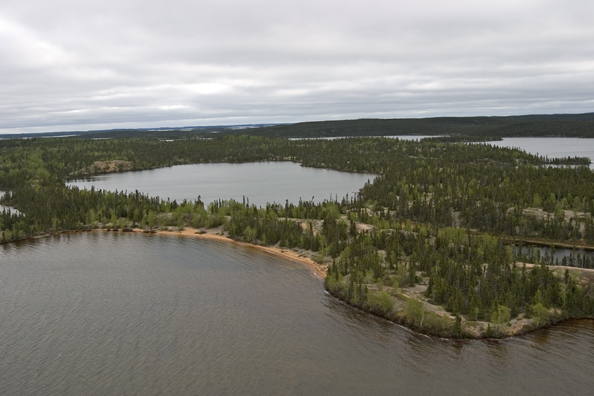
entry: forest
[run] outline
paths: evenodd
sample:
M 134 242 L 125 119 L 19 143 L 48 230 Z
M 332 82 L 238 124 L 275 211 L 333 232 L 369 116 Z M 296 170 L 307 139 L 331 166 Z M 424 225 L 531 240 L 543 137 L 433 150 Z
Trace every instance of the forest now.
M 451 337 L 497 337 L 528 330 L 571 317 L 592 317 L 594 313 L 594 287 L 581 281 L 574 271 L 550 268 L 555 262 L 548 258 L 516 252 L 510 242 L 537 240 L 544 244 L 594 245 L 594 177 L 588 158 L 573 157 L 553 159 L 531 155 L 517 149 L 498 148 L 482 142 L 460 142 L 426 139 L 419 141 L 363 137 L 326 140 L 315 139 L 295 140 L 273 137 L 234 135 L 212 138 L 190 137 L 167 139 L 155 137 L 104 139 L 73 137 L 0 140 L 0 189 L 6 192 L 0 202 L 20 211 L 4 210 L 0 215 L 1 242 L 72 230 L 145 228 L 143 229 L 220 228 L 230 238 L 260 244 L 312 251 L 316 260 L 327 266 L 326 287 L 331 293 L 350 304 L 430 334 Z M 138 192 L 83 190 L 65 186 L 66 179 L 108 172 L 129 171 L 195 163 L 233 162 L 292 161 L 304 166 L 378 174 L 354 196 L 317 203 L 307 201 L 272 204 L 261 207 L 224 199 L 205 205 L 198 195 L 194 201 L 166 201 Z M 561 264 L 590 269 L 594 263 L 587 256 L 576 256 Z
M 252 136 L 271 137 L 299 138 L 342 137 L 417 135 L 436 137 L 444 141 L 494 141 L 506 137 L 575 137 L 590 138 L 594 137 L 594 113 L 579 114 L 535 115 L 479 117 L 451 117 L 343 120 L 306 122 L 291 124 L 220 126 L 191 126 L 180 128 L 132 129 L 104 130 L 100 131 L 29 134 L 20 135 L 25 138 L 75 136 L 92 139 L 151 138 L 176 139 L 195 138 L 208 138 L 224 136 L 248 134 Z M 0 138 L 9 138 L 14 136 L 0 134 Z
M 474 141 L 499 140 L 503 137 L 554 136 L 575 137 L 594 137 L 594 113 L 573 115 L 544 115 L 493 117 L 444 117 L 409 119 L 368 119 L 310 122 L 285 125 L 270 126 L 250 130 L 251 134 L 272 137 L 297 137 L 304 138 L 327 137 L 389 136 L 410 135 L 441 136 L 456 140 L 461 138 Z M 246 133 L 239 131 L 228 131 L 225 133 Z

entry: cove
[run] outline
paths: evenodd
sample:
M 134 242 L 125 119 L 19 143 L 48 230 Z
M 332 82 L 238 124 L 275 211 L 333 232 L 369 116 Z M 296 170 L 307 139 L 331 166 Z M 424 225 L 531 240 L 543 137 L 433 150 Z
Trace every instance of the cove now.
M 227 394 L 342 395 L 346 394 L 535 395 L 554 394 L 559 395 L 588 394 L 594 385 L 590 369 L 594 363 L 594 321 L 572 321 L 520 337 L 499 341 L 448 341 L 422 336 L 344 305 L 324 292 L 322 284 L 305 266 L 244 247 L 212 241 L 155 234 L 112 233 L 101 231 L 62 235 L 0 246 L 0 269 L 2 285 L 0 289 L 0 386 L 3 394 L 117 394 L 140 395 L 177 394 Z

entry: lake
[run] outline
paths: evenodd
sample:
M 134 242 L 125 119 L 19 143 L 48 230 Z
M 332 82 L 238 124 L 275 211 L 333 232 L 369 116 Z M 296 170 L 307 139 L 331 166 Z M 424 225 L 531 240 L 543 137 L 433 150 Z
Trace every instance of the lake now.
M 500 341 L 446 341 L 418 335 L 396 325 L 345 306 L 324 292 L 322 282 L 302 265 L 257 250 L 221 242 L 164 235 L 97 232 L 64 235 L 0 246 L 0 387 L 2 395 L 355 395 L 563 395 L 587 395 L 594 389 L 594 321 L 572 321 L 524 336 Z
M 370 137 L 377 137 L 390 138 L 402 140 L 413 141 L 418 141 L 425 138 L 433 138 L 438 136 L 430 135 L 396 135 L 392 136 L 367 136 Z M 353 137 L 345 136 L 340 137 L 329 137 L 307 138 L 289 138 L 289 140 L 306 140 L 310 139 L 315 140 L 328 140 L 347 139 Z
M 546 138 L 528 138 L 504 138 L 500 141 L 488 142 L 486 143 L 499 147 L 503 147 L 518 148 L 532 154 L 537 154 L 541 156 L 547 156 L 550 158 L 555 158 L 571 156 L 588 157 L 594 162 L 594 139 L 576 138 L 558 138 L 554 137 Z
M 207 203 L 215 200 L 232 198 L 241 202 L 245 196 L 251 204 L 262 206 L 269 202 L 285 203 L 287 199 L 296 205 L 300 199 L 306 201 L 313 200 L 317 202 L 336 198 L 341 199 L 347 195 L 352 196 L 358 192 L 368 180 L 373 180 L 376 175 L 341 172 L 325 169 L 303 167 L 293 162 L 256 162 L 251 163 L 231 164 L 225 163 L 184 165 L 143 171 L 116 173 L 101 175 L 85 180 L 70 181 L 68 185 L 89 189 L 93 186 L 98 189 L 134 192 L 135 190 L 165 199 L 178 200 L 195 200 L 199 194 L 202 200 Z
M 514 245 L 514 253 L 518 262 L 538 263 L 540 258 L 545 260 L 545 264 L 550 265 L 566 265 L 574 267 L 591 268 L 594 261 L 594 250 L 578 248 L 555 247 L 554 249 L 550 247 L 527 244 L 521 245 Z M 565 264 L 562 259 L 566 260 Z M 584 261 L 586 265 L 584 266 Z
M 356 174 L 324 169 L 302 167 L 298 164 L 291 162 L 258 162 L 254 163 L 228 164 L 224 163 L 184 165 L 143 171 L 116 173 L 95 176 L 87 179 L 69 181 L 68 185 L 90 189 L 92 185 L 97 189 L 132 192 L 136 190 L 166 199 L 181 201 L 185 199 L 194 201 L 199 194 L 202 200 L 207 203 L 215 200 L 232 198 L 241 202 L 244 196 L 253 204 L 260 206 L 270 202 L 284 203 L 287 199 L 293 203 L 298 203 L 300 199 L 320 202 L 327 199 L 340 199 L 348 194 L 352 196 L 368 181 L 372 181 L 376 175 L 366 174 Z M 594 160 L 594 139 L 562 138 L 505 138 L 501 141 L 487 143 L 501 147 L 516 147 L 531 153 L 550 157 L 585 156 Z M 409 140 L 422 138 L 425 136 L 396 136 L 396 138 Z

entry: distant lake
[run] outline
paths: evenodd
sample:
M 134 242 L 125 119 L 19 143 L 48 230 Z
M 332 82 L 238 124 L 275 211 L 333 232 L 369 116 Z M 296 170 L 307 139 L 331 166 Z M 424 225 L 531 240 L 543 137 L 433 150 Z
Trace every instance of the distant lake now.
M 367 136 L 370 137 L 381 137 L 413 141 L 418 141 L 425 138 L 433 138 L 439 136 L 425 135 L 400 135 L 396 136 Z M 343 139 L 359 137 L 360 136 L 343 136 L 341 137 L 334 137 L 300 138 L 289 138 L 289 140 L 304 140 L 311 139 L 330 140 Z
M 594 260 L 594 250 L 577 248 L 555 247 L 553 250 L 551 247 L 527 244 L 523 244 L 522 246 L 516 245 L 514 247 L 514 253 L 519 256 L 524 255 L 529 258 L 532 255 L 536 256 L 537 249 L 541 257 L 550 256 L 552 259 L 552 265 L 561 265 L 563 264 L 562 260 L 565 258 L 570 259 L 571 255 L 573 255 L 575 260 L 578 256 L 586 257 L 590 260 Z M 573 266 L 579 267 L 576 262 Z M 523 260 L 518 257 L 519 262 Z
M 203 202 L 207 203 L 220 199 L 234 199 L 241 202 L 244 196 L 253 204 L 261 206 L 269 202 L 285 203 L 286 199 L 295 204 L 301 199 L 305 201 L 313 200 L 317 202 L 336 198 L 341 199 L 346 195 L 353 196 L 366 182 L 374 179 L 376 175 L 341 172 L 325 169 L 303 167 L 293 162 L 255 162 L 236 164 L 222 163 L 185 165 L 142 171 L 116 173 L 101 175 L 84 180 L 70 181 L 68 185 L 90 189 L 92 185 L 97 189 L 134 192 L 135 190 L 165 199 L 178 200 L 194 200 L 200 195 Z
M 376 175 L 366 174 L 355 174 L 324 169 L 302 167 L 298 164 L 290 162 L 257 162 L 255 163 L 229 164 L 224 163 L 185 165 L 142 171 L 107 174 L 81 180 L 71 181 L 67 184 L 83 188 L 91 188 L 132 192 L 136 190 L 166 199 L 177 200 L 195 200 L 199 194 L 202 200 L 207 203 L 215 200 L 232 198 L 239 201 L 245 196 L 250 202 L 259 206 L 271 202 L 284 203 L 287 199 L 293 203 L 298 203 L 299 199 L 320 202 L 337 196 L 339 200 L 347 194 L 352 197 L 368 180 L 372 181 Z M 529 153 L 550 157 L 583 156 L 591 158 L 594 164 L 594 139 L 566 138 L 505 138 L 501 141 L 487 143 L 494 146 L 519 148 Z M 424 137 L 411 135 L 392 137 L 407 140 L 418 140 Z
M 555 158 L 571 156 L 588 157 L 594 162 L 594 139 L 574 138 L 540 137 L 528 137 L 524 138 L 505 138 L 501 141 L 488 142 L 488 144 L 499 147 L 503 147 L 518 148 L 532 154 L 537 154 L 541 156 L 547 156 L 550 158 Z

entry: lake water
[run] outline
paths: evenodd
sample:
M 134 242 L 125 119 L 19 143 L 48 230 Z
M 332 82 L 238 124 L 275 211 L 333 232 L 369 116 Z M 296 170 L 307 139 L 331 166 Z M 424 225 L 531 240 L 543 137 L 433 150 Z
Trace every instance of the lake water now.
M 254 163 L 230 164 L 224 163 L 187 165 L 133 172 L 115 173 L 97 176 L 87 180 L 71 181 L 69 185 L 90 189 L 92 185 L 97 189 L 127 191 L 132 192 L 136 190 L 166 199 L 182 201 L 184 199 L 195 200 L 199 194 L 202 200 L 207 203 L 215 200 L 232 198 L 241 202 L 244 196 L 253 204 L 260 206 L 270 202 L 284 203 L 287 199 L 291 202 L 298 203 L 300 199 L 307 201 L 313 199 L 317 202 L 337 197 L 341 199 L 348 194 L 351 196 L 359 191 L 368 180 L 373 180 L 376 175 L 341 172 L 332 170 L 302 167 L 298 164 L 291 162 L 256 162 Z
M 580 267 L 580 260 L 585 258 L 589 262 L 594 262 L 594 250 L 578 248 L 572 249 L 573 248 L 555 247 L 553 250 L 551 247 L 525 244 L 520 247 L 519 245 L 514 245 L 514 252 L 516 255 L 518 261 L 524 261 L 527 257 L 529 262 L 538 262 L 537 257 L 544 258 L 547 265 L 566 265 Z M 591 268 L 591 265 L 588 265 L 583 268 Z M 563 264 L 564 257 L 567 261 Z M 531 257 L 533 261 L 529 261 Z
M 381 136 L 381 137 L 397 139 L 411 141 L 418 141 L 425 138 L 433 138 L 438 136 L 430 135 L 397 135 L 393 136 Z M 344 139 L 353 138 L 348 136 L 341 137 L 330 137 L 308 138 L 289 138 L 289 140 L 306 140 L 310 139 L 317 140 L 331 140 Z M 372 137 L 380 137 L 378 136 L 369 136 Z
M 322 282 L 300 264 L 245 247 L 213 241 L 162 235 L 93 232 L 60 236 L 0 246 L 0 394 L 5 395 L 425 395 L 588 395 L 594 388 L 594 321 L 575 321 L 509 340 L 452 342 L 421 336 L 348 307 L 325 294 Z
M 526 138 L 504 138 L 500 141 L 490 142 L 486 143 L 499 147 L 519 148 L 529 153 L 552 158 L 580 156 L 578 157 L 589 157 L 592 161 L 590 168 L 594 169 L 594 139 L 574 138 L 538 137 L 539 138 L 528 137 Z M 573 249 L 557 248 L 553 254 L 554 259 L 561 261 L 564 257 L 569 257 Z M 536 247 L 529 247 L 539 249 L 543 257 L 548 251 L 550 254 L 550 248 L 538 246 Z M 583 254 L 590 256 L 594 255 L 593 251 L 585 251 L 577 248 L 576 253 Z
M 503 138 L 502 141 L 488 142 L 488 144 L 499 147 L 504 147 L 519 148 L 531 154 L 537 154 L 541 156 L 547 156 L 550 158 L 555 158 L 571 156 L 588 157 L 594 162 L 594 139 L 576 138 L 529 138 Z
M 324 169 L 307 168 L 291 162 L 259 162 L 238 164 L 201 164 L 177 166 L 143 171 L 106 174 L 83 180 L 72 181 L 67 184 L 84 188 L 92 188 L 110 190 L 125 190 L 132 192 L 136 190 L 166 199 L 195 200 L 199 194 L 203 201 L 208 203 L 218 199 L 234 199 L 240 201 L 245 197 L 252 203 L 260 206 L 270 202 L 284 203 L 287 199 L 296 204 L 300 199 L 320 202 L 331 197 L 340 199 L 347 194 L 351 196 L 355 193 L 369 180 L 373 180 L 374 174 L 355 174 Z M 516 147 L 531 153 L 550 157 L 585 156 L 594 160 L 594 139 L 562 138 L 505 138 L 501 141 L 488 143 L 500 147 Z M 424 136 L 396 136 L 401 139 L 420 139 Z

